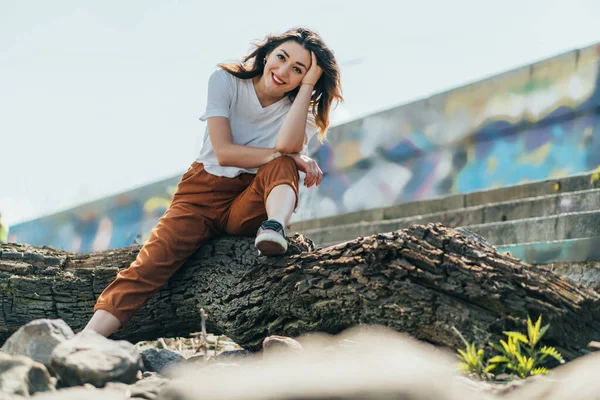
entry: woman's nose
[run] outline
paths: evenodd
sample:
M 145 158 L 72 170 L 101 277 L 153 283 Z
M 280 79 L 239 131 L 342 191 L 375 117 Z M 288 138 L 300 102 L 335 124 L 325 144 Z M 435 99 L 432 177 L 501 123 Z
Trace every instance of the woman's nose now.
M 287 76 L 289 73 L 289 71 L 290 67 L 286 64 L 280 68 L 281 78 L 287 78 Z

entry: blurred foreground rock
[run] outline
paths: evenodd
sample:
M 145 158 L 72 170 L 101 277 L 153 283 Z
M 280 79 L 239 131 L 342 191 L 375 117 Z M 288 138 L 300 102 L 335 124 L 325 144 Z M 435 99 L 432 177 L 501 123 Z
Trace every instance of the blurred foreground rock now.
M 0 392 L 8 394 L 12 394 L 21 395 L 27 397 L 38 392 L 53 391 L 55 388 L 55 380 L 53 380 L 44 365 L 31 359 L 30 357 L 16 355 L 12 356 L 0 351 Z
M 50 356 L 55 347 L 59 344 L 73 337 L 74 334 L 70 327 L 63 321 L 58 319 L 55 320 L 42 319 L 35 320 L 19 328 L 4 344 L 0 349 L 0 351 L 13 355 L 23 355 L 41 363 L 48 367 L 50 366 Z
M 141 367 L 141 359 L 138 349 L 132 344 L 125 341 L 113 341 L 92 331 L 82 331 L 73 338 L 58 345 L 53 351 L 51 357 L 51 366 L 58 376 L 60 384 L 64 386 L 71 386 L 82 385 L 87 383 L 97 387 L 104 387 L 107 382 L 114 381 L 129 383 L 134 383 L 138 372 Z
M 356 400 L 360 399 L 447 400 L 519 400 L 600 399 L 600 382 L 596 377 L 600 364 L 600 353 L 587 355 L 554 370 L 550 374 L 502 384 L 474 381 L 458 374 L 455 354 L 445 349 L 433 346 L 380 326 L 359 326 L 335 336 L 321 333 L 310 334 L 293 339 L 279 336 L 266 338 L 263 351 L 255 354 L 220 358 L 221 353 L 209 348 L 213 353 L 188 363 L 193 356 L 187 358 L 173 350 L 155 347 L 156 354 L 164 350 L 182 357 L 163 371 L 163 375 L 153 372 L 144 372 L 135 355 L 137 348 L 143 346 L 149 351 L 148 343 L 134 345 L 103 338 L 94 333 L 82 333 L 56 346 L 51 355 L 51 363 L 67 354 L 75 358 L 69 364 L 86 367 L 70 368 L 71 377 L 65 380 L 60 369 L 51 368 L 49 373 L 45 366 L 25 356 L 0 353 L 0 400 L 31 398 L 45 400 L 143 399 L 182 400 L 194 399 L 209 400 L 265 399 L 276 400 Z M 113 372 L 124 370 L 124 359 L 135 373 L 125 375 Z M 178 340 L 160 339 L 157 343 L 177 345 Z M 93 381 L 99 376 L 105 376 L 101 385 Z

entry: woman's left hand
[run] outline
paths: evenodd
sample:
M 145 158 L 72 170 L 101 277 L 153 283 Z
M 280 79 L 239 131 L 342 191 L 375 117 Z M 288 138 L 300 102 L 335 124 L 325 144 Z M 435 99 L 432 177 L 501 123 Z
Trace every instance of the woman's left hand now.
M 318 186 L 321 182 L 323 177 L 323 174 L 320 168 L 316 162 L 308 156 L 297 153 L 292 154 L 288 154 L 287 156 L 293 159 L 297 166 L 298 170 L 303 172 L 307 175 L 304 180 L 304 185 L 308 188 L 315 184 Z
M 304 76 L 302 80 L 302 84 L 309 84 L 314 86 L 323 73 L 323 69 L 318 65 L 316 56 L 311 50 L 311 58 L 312 60 L 311 65 L 305 76 Z

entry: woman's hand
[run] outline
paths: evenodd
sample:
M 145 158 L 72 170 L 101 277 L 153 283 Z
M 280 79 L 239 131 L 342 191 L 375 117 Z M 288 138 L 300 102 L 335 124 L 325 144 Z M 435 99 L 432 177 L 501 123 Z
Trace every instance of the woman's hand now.
M 311 65 L 305 76 L 303 77 L 301 85 L 308 84 L 314 86 L 323 73 L 323 69 L 317 64 L 317 60 L 315 54 L 311 50 L 311 58 L 312 60 Z
M 299 171 L 305 172 L 306 176 L 304 180 L 304 185 L 308 188 L 315 184 L 318 186 L 322 180 L 323 174 L 320 168 L 316 162 L 308 156 L 297 153 L 292 154 L 288 154 L 287 156 L 293 159 Z

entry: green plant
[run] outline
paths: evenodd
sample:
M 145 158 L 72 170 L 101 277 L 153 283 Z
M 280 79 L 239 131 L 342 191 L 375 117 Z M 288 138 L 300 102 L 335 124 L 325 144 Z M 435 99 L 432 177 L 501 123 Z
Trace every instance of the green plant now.
M 550 325 L 542 326 L 542 317 L 540 316 L 534 325 L 529 317 L 527 323 L 527 336 L 519 332 L 508 331 L 503 333 L 507 336 L 507 340 L 500 340 L 499 344 L 489 343 L 491 347 L 500 353 L 486 360 L 483 349 L 476 350 L 474 343 L 469 343 L 460 335 L 466 347 L 465 351 L 458 349 L 459 368 L 469 374 L 474 374 L 483 379 L 490 380 L 503 373 L 524 378 L 532 375 L 545 374 L 549 371 L 546 366 L 549 357 L 564 364 L 563 356 L 553 347 L 544 346 L 538 349 L 538 344 Z
M 496 366 L 488 364 L 484 360 L 485 353 L 483 349 L 476 349 L 474 343 L 466 343 L 466 347 L 464 351 L 460 349 L 457 350 L 459 354 L 459 367 L 461 371 L 467 374 L 474 374 L 478 377 L 486 380 L 490 378 L 490 371 Z
M 496 368 L 502 369 L 506 372 L 515 374 L 522 378 L 532 375 L 545 374 L 549 371 L 544 365 L 547 358 L 550 357 L 563 364 L 564 360 L 559 352 L 553 347 L 544 346 L 539 349 L 537 345 L 550 326 L 549 324 L 543 327 L 541 326 L 542 320 L 541 314 L 534 325 L 529 317 L 527 323 L 527 336 L 519 332 L 503 332 L 507 337 L 507 341 L 501 340 L 499 345 L 490 343 L 492 347 L 501 353 L 487 361 Z
M 591 185 L 595 185 L 596 182 L 600 180 L 600 165 L 595 169 L 593 170 L 590 179 L 590 183 Z

